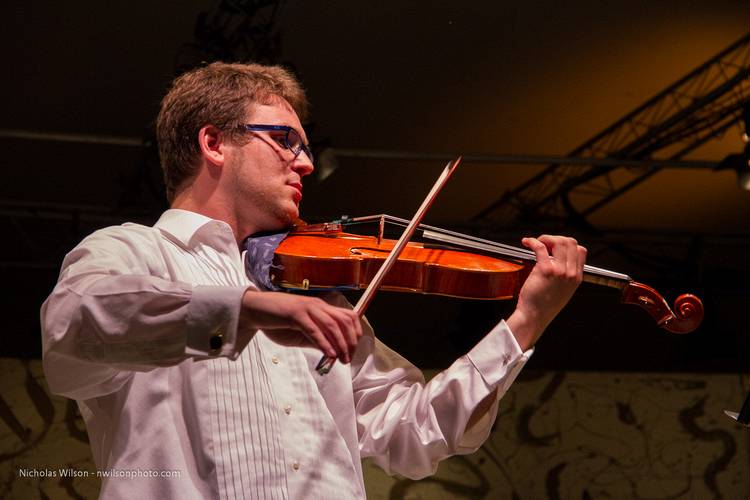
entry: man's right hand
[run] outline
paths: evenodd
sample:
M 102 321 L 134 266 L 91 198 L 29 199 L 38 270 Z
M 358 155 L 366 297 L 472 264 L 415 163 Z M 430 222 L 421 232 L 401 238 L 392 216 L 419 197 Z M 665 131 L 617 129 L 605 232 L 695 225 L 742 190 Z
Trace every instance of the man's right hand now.
M 271 338 L 278 337 L 298 336 L 320 349 L 326 356 L 339 359 L 342 363 L 349 363 L 354 353 L 357 344 L 363 333 L 359 317 L 353 310 L 332 305 L 319 298 L 295 295 L 281 292 L 262 292 L 248 289 L 242 297 L 242 311 L 240 317 L 240 329 L 263 329 Z

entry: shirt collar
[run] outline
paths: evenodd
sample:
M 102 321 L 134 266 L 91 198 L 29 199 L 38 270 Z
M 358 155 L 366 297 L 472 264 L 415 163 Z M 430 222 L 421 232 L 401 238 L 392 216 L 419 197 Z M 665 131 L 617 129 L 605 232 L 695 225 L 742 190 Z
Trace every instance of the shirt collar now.
M 167 209 L 153 226 L 167 233 L 178 240 L 185 246 L 189 246 L 189 242 L 200 229 L 209 224 L 225 225 L 229 230 L 228 224 L 218 220 L 212 219 L 196 212 L 180 209 Z

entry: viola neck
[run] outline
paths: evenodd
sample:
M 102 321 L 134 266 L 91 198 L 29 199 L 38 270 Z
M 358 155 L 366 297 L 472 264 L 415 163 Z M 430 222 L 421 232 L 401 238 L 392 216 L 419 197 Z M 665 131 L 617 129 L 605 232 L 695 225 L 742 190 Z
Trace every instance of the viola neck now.
M 583 281 L 589 283 L 618 289 L 622 290 L 629 286 L 632 280 L 629 276 L 616 273 L 612 273 L 618 275 L 615 277 L 606 275 L 601 273 L 600 271 L 606 271 L 607 273 L 611 273 L 611 271 L 601 270 L 597 268 L 593 268 L 594 270 L 586 269 L 592 266 L 584 266 L 584 270 Z
M 536 262 L 536 255 L 532 251 L 525 249 L 502 244 L 467 235 L 461 237 L 454 234 L 447 234 L 442 231 L 423 230 L 423 238 L 433 240 L 448 244 L 503 256 L 532 262 Z M 621 290 L 627 287 L 632 281 L 630 277 L 624 274 L 588 265 L 584 265 L 584 280 L 587 282 L 619 289 Z

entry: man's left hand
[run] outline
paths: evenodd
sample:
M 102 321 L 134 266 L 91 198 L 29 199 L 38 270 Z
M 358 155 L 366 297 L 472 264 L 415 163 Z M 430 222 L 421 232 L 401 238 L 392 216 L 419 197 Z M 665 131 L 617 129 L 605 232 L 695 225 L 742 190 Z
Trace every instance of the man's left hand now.
M 546 327 L 568 302 L 582 280 L 587 251 L 572 238 L 560 236 L 543 235 L 538 238 L 523 238 L 522 244 L 535 252 L 537 261 L 520 291 L 516 309 L 506 322 L 524 351 L 534 345 Z

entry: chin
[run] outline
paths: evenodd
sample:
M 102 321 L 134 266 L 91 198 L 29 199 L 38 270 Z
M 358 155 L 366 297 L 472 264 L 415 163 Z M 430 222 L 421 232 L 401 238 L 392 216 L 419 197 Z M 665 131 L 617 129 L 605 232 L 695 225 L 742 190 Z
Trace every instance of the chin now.
M 277 204 L 274 206 L 267 206 L 266 210 L 258 214 L 260 218 L 256 220 L 261 231 L 274 232 L 286 230 L 292 226 L 299 218 L 299 210 L 297 204 L 289 202 L 290 203 Z
M 299 211 L 296 206 L 292 209 L 288 210 L 281 214 L 277 218 L 278 229 L 285 229 L 291 227 L 299 218 Z
M 257 221 L 255 226 L 256 230 L 253 234 L 264 233 L 276 233 L 288 230 L 293 224 L 297 220 L 296 213 L 285 212 L 278 214 L 269 214 L 260 221 Z
M 287 212 L 287 221 L 290 225 L 291 224 L 297 221 L 300 217 L 300 213 L 299 208 L 297 204 L 294 204 L 293 208 Z

